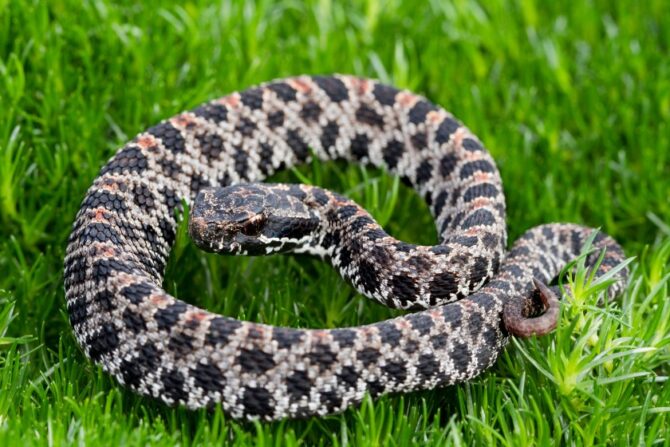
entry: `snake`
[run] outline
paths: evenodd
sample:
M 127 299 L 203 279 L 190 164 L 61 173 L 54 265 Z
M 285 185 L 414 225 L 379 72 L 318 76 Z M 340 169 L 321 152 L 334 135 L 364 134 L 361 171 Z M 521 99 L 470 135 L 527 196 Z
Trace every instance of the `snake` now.
M 552 282 L 566 265 L 579 256 L 589 239 L 593 247 L 585 262 L 598 278 L 612 271 L 607 296 L 620 294 L 627 275 L 621 246 L 609 236 L 578 224 L 552 223 L 530 228 L 507 250 L 506 208 L 500 172 L 478 138 L 451 114 L 420 95 L 367 78 L 340 74 L 281 78 L 221 97 L 165 120 L 143 132 L 121 147 L 101 170 L 84 197 L 70 233 L 64 263 L 64 287 L 69 319 L 77 342 L 88 359 L 136 393 L 189 409 L 220 407 L 234 419 L 272 420 L 334 414 L 360 403 L 365 397 L 437 388 L 468 381 L 491 367 L 512 336 L 526 337 L 550 332 L 558 323 L 560 290 Z M 204 250 L 225 254 L 262 255 L 277 253 L 305 253 L 324 258 L 360 293 L 386 306 L 407 310 L 401 316 L 361 326 L 323 329 L 280 327 L 218 315 L 169 295 L 162 287 L 165 271 L 185 204 L 191 209 L 187 228 L 194 243 Z M 262 182 L 274 173 L 316 159 L 323 161 L 340 160 L 380 168 L 402 180 L 426 201 L 435 222 L 439 243 L 431 246 L 406 243 L 389 235 L 365 209 L 343 195 L 311 185 Z

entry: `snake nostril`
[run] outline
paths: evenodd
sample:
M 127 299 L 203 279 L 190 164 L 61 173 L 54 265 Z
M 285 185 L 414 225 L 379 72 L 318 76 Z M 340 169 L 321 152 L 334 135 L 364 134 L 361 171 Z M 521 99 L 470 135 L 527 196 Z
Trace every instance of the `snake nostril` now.
M 193 241 L 197 243 L 206 239 L 203 236 L 207 229 L 207 224 L 204 219 L 196 217 L 192 217 L 189 221 L 188 232 L 189 230 L 189 235 Z

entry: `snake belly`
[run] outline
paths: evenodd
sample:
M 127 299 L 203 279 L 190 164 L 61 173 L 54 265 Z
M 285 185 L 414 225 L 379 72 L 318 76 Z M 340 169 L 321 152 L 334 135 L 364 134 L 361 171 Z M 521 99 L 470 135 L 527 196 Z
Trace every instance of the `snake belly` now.
M 548 283 L 581 249 L 591 229 L 570 224 L 549 224 L 529 230 L 506 255 L 505 204 L 500 176 L 493 160 L 475 136 L 450 114 L 418 95 L 370 80 L 337 74 L 333 76 L 303 76 L 274 81 L 218 99 L 154 125 L 121 148 L 103 168 L 85 196 L 70 235 L 65 262 L 65 285 L 68 313 L 77 340 L 87 356 L 122 383 L 138 393 L 192 408 L 221 405 L 232 417 L 267 420 L 337 413 L 371 395 L 431 388 L 470 380 L 492 365 L 509 337 L 501 318 L 505 304 L 533 294 L 533 279 Z M 163 274 L 173 242 L 182 201 L 191 202 L 202 188 L 260 181 L 279 170 L 312 160 L 343 160 L 385 168 L 412 186 L 427 202 L 435 219 L 440 244 L 421 248 L 393 240 L 384 247 L 394 261 L 392 270 L 350 250 L 339 250 L 331 262 L 363 294 L 391 307 L 426 309 L 366 326 L 334 329 L 292 329 L 242 321 L 208 312 L 168 295 L 162 288 Z M 623 259 L 623 252 L 611 238 L 600 234 L 594 245 L 607 250 L 597 274 L 604 273 Z M 610 292 L 620 290 L 620 281 Z

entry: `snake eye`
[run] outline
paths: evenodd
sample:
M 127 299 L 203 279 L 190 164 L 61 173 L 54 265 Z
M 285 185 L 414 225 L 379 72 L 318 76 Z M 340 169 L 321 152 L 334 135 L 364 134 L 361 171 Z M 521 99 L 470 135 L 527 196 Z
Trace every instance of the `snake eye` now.
M 263 228 L 266 221 L 265 216 L 259 216 L 252 219 L 250 219 L 246 222 L 244 224 L 240 229 L 241 233 L 247 236 L 258 236 Z

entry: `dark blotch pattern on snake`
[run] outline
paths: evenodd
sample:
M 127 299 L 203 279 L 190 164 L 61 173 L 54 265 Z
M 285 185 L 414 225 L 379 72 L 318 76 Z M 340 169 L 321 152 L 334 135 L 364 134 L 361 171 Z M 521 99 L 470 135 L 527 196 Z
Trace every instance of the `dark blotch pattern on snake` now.
M 530 229 L 506 253 L 505 201 L 497 167 L 476 137 L 450 114 L 418 95 L 370 80 L 347 76 L 302 76 L 269 83 L 221 98 L 169 119 L 143 132 L 118 151 L 102 170 L 85 197 L 71 233 L 65 263 L 65 284 L 68 312 L 77 339 L 87 356 L 135 392 L 193 408 L 221 405 L 232 417 L 272 419 L 328 414 L 344 410 L 365 396 L 432 388 L 469 380 L 491 366 L 512 333 L 523 335 L 548 332 L 556 321 L 555 306 L 550 321 L 539 317 L 554 292 L 544 287 L 580 250 L 592 230 L 572 224 L 550 224 Z M 366 326 L 323 330 L 274 327 L 216 315 L 169 296 L 160 285 L 175 234 L 177 212 L 184 199 L 190 204 L 201 191 L 189 225 L 195 242 L 212 251 L 255 254 L 291 251 L 311 253 L 327 258 L 360 293 L 393 307 L 424 310 Z M 364 210 L 344 197 L 318 188 L 296 185 L 241 185 L 262 180 L 278 170 L 315 158 L 326 160 L 342 159 L 383 168 L 403 178 L 428 202 L 438 228 L 439 246 L 417 246 L 397 241 L 384 232 Z M 623 260 L 622 250 L 610 237 L 600 234 L 593 245 L 607 252 L 596 274 L 601 275 Z M 626 273 L 623 269 L 609 291 L 612 296 L 621 290 Z

